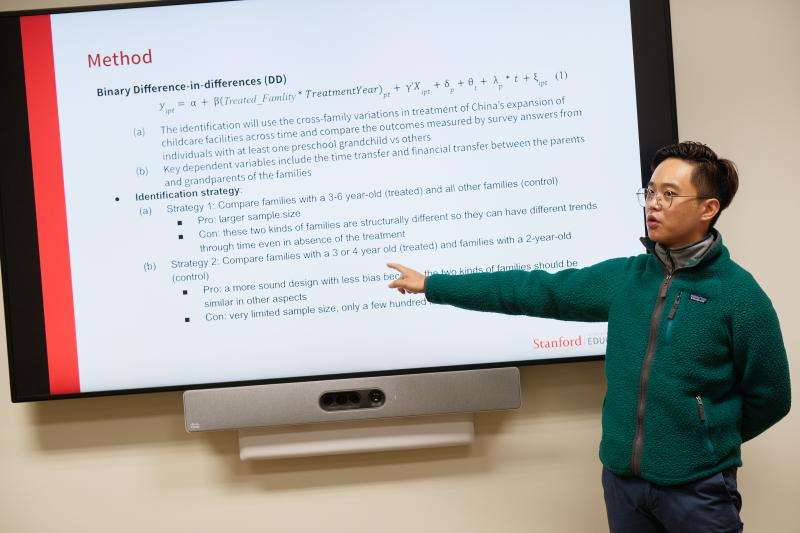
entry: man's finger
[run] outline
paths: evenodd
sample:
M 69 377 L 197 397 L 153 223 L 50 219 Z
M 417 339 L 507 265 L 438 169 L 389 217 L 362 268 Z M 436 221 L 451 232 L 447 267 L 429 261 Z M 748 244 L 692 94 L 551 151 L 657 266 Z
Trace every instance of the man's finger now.
M 387 263 L 388 267 L 393 269 L 396 270 L 402 274 L 406 274 L 407 273 L 409 269 L 406 267 L 397 263 Z

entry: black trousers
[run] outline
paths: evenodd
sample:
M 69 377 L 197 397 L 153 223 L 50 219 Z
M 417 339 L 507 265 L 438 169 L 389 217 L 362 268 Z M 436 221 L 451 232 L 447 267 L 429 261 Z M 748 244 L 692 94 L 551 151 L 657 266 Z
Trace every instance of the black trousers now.
M 602 478 L 610 533 L 739 533 L 743 531 L 743 525 L 740 519 L 741 497 L 737 489 L 736 467 L 687 484 L 668 486 L 659 486 L 640 478 L 619 476 L 604 468 Z

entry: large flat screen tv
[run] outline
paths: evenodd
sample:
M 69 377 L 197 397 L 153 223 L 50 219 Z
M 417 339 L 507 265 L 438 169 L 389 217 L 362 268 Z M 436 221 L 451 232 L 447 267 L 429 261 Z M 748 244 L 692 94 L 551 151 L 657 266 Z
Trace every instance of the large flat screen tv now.
M 643 213 L 635 198 L 656 148 L 677 140 L 668 2 L 664 0 L 458 1 L 272 0 L 183 4 L 146 4 L 2 15 L 2 157 L 2 270 L 12 401 L 472 368 L 598 358 L 604 355 L 606 325 L 476 313 L 427 303 L 423 296 L 404 296 L 386 287 L 395 274 L 384 265 L 392 260 L 432 274 L 579 268 L 607 258 L 642 253 Z

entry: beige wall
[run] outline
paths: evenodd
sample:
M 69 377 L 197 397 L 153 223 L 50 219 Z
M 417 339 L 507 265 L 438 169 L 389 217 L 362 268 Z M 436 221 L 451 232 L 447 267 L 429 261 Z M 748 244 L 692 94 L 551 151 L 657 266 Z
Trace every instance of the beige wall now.
M 430 450 L 244 464 L 238 460 L 235 432 L 189 436 L 183 432 L 180 393 L 170 393 L 11 405 L 6 375 L 0 376 L 0 532 L 41 532 L 244 531 L 403 531 L 606 532 L 597 448 L 600 433 L 599 410 L 604 386 L 600 362 L 527 368 L 523 370 L 524 406 L 519 412 L 477 415 L 477 443 L 470 448 Z M 742 181 L 739 195 L 719 224 L 734 257 L 755 275 L 772 298 L 781 319 L 796 393 L 800 379 L 796 360 L 800 338 L 800 301 L 795 274 L 799 258 L 797 242 L 798 171 L 792 156 L 800 145 L 800 31 L 800 3 L 795 0 L 673 0 L 672 12 L 680 138 L 702 140 L 738 163 Z M 800 421 L 797 408 L 783 422 L 743 448 L 745 466 L 739 473 L 745 503 L 742 516 L 750 532 L 797 532 L 797 479 L 800 474 Z M 1 0 L 2 10 L 80 4 L 76 2 Z

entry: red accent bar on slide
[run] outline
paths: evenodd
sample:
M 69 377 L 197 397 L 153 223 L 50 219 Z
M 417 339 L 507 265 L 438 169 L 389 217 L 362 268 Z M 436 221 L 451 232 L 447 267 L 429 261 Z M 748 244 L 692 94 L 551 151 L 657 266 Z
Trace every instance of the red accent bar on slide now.
M 24 16 L 20 19 L 31 148 L 35 203 L 38 234 L 50 393 L 55 395 L 80 392 L 71 271 L 69 253 L 66 209 L 57 102 L 51 24 L 49 15 Z

